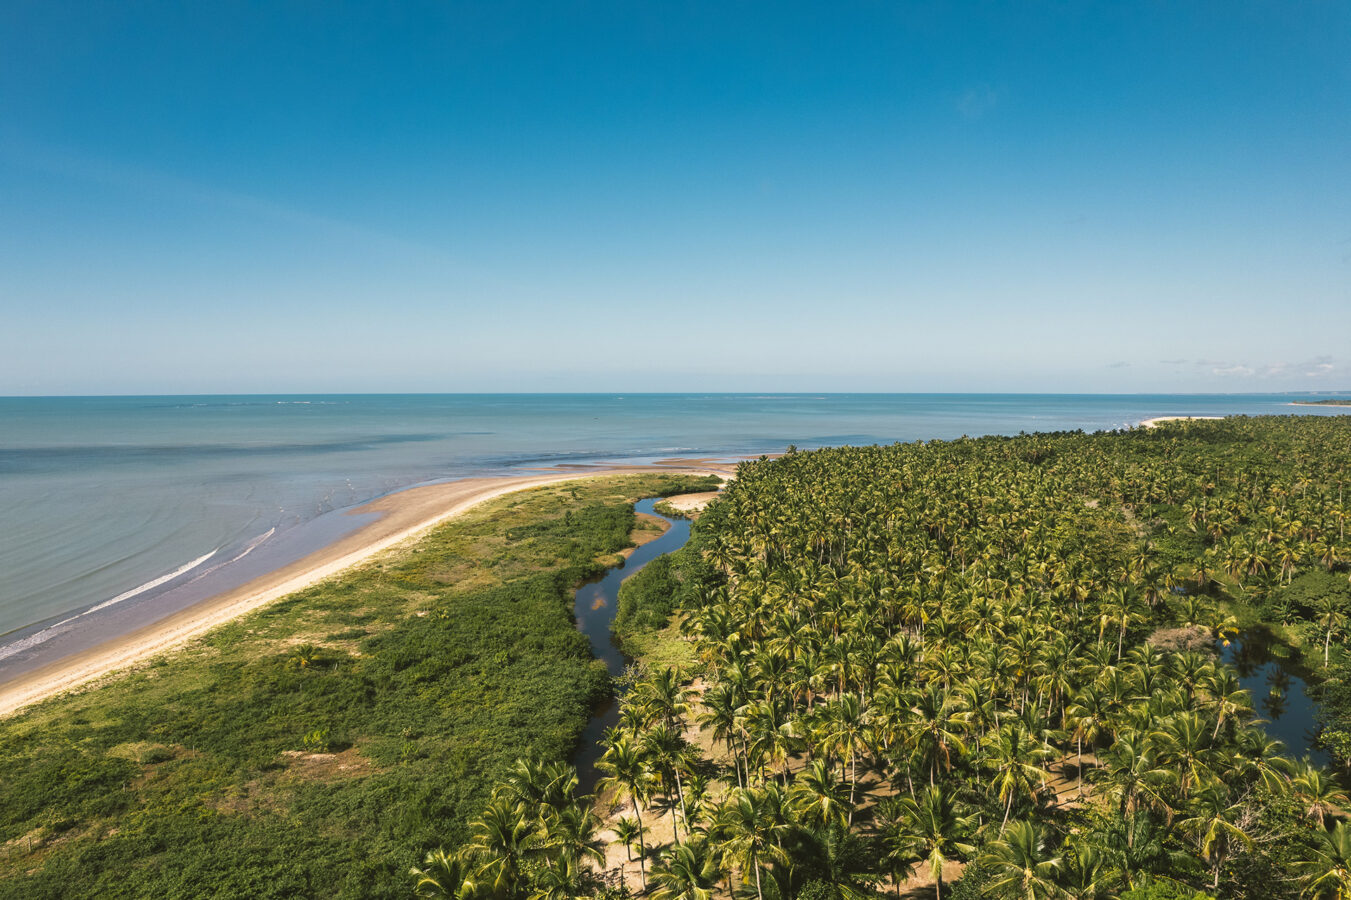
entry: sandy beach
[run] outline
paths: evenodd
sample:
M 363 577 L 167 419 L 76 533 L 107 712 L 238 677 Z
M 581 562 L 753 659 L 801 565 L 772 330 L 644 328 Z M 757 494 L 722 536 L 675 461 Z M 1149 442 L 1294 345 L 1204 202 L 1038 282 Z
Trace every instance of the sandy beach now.
M 378 519 L 298 561 L 173 614 L 158 622 L 23 675 L 0 686 L 0 716 L 8 715 L 26 706 L 126 668 L 182 644 L 238 616 L 335 575 L 401 543 L 417 538 L 433 527 L 484 502 L 511 492 L 563 481 L 607 475 L 646 472 L 677 472 L 731 476 L 735 464 L 711 464 L 704 461 L 670 460 L 657 465 L 573 468 L 548 474 L 467 479 L 412 488 L 388 495 L 349 511 L 353 514 L 379 513 Z
M 1145 428 L 1154 428 L 1162 423 L 1172 421 L 1213 420 L 1219 420 L 1225 418 L 1221 416 L 1161 416 L 1144 420 L 1139 423 L 1139 426 Z

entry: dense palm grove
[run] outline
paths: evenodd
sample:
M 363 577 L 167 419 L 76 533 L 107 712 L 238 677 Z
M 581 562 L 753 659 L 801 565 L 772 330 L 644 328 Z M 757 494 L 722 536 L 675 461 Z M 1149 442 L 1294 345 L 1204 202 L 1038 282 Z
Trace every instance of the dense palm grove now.
M 735 895 L 765 900 L 898 895 L 927 880 L 919 896 L 1021 898 L 1278 898 L 1351 896 L 1351 832 L 1340 817 L 1348 801 L 1331 773 L 1289 756 L 1258 727 L 1249 695 L 1213 651 L 1242 618 L 1265 617 L 1336 690 L 1347 667 L 1341 638 L 1349 601 L 1343 482 L 1351 471 L 1351 416 L 1179 423 L 1162 428 L 1092 435 L 1072 433 L 815 451 L 744 465 L 675 562 L 683 627 L 703 663 L 699 672 L 649 671 L 624 697 L 619 726 L 607 736 L 601 797 L 624 807 L 611 830 L 640 860 L 640 888 L 663 900 Z M 486 808 L 468 847 L 430 854 L 417 882 L 420 892 L 461 897 L 564 897 L 627 890 L 599 877 L 601 820 L 567 768 L 523 763 Z

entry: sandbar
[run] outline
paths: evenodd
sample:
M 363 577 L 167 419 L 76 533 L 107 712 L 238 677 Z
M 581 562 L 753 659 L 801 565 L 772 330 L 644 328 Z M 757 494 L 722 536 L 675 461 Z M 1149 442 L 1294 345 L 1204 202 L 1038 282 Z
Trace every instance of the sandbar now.
M 1139 423 L 1140 427 L 1149 428 L 1155 428 L 1161 423 L 1171 421 L 1212 420 L 1219 420 L 1225 418 L 1222 416 L 1161 416 L 1144 420 Z

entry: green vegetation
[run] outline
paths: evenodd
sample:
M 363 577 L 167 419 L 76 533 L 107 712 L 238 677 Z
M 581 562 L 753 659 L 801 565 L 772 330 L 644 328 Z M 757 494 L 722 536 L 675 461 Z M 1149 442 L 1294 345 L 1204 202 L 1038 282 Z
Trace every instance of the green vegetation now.
M 1247 692 L 1211 649 L 1242 620 L 1268 620 L 1327 682 L 1331 734 L 1341 728 L 1351 746 L 1351 661 L 1346 650 L 1348 552 L 1342 486 L 1351 472 L 1351 417 L 1171 422 L 1156 429 L 1090 435 L 1072 433 L 815 451 L 742 466 L 737 478 L 695 524 L 694 551 L 634 589 L 626 622 L 655 627 L 671 598 L 704 670 L 696 690 L 681 673 L 656 667 L 625 696 L 602 763 L 644 863 L 642 877 L 662 897 L 847 898 L 896 892 L 907 875 L 929 882 L 925 896 L 1012 898 L 1225 898 L 1265 900 L 1346 896 L 1351 889 L 1351 829 L 1340 819 L 1348 797 L 1326 771 L 1290 760 L 1258 727 Z M 494 897 L 545 897 L 543 883 L 524 877 L 499 885 Z M 462 858 L 471 869 L 492 864 L 471 851 Z M 463 881 L 456 896 L 488 896 Z M 947 871 L 953 862 L 968 864 L 959 880 Z
M 409 869 L 440 844 L 468 842 L 478 834 L 468 825 L 521 754 L 558 763 L 570 756 L 595 698 L 609 683 L 571 619 L 571 590 L 629 542 L 634 498 L 702 490 L 706 480 L 673 474 L 597 479 L 507 495 L 437 529 L 418 544 L 287 598 L 212 632 L 181 651 L 77 696 L 56 698 L 0 723 L 0 897 L 407 897 Z
M 1332 398 L 1311 401 L 1307 400 L 1300 400 L 1292 401 L 1292 405 L 1323 406 L 1351 406 L 1351 396 L 1346 397 Z
M 673 519 L 679 519 L 696 518 L 687 511 L 677 508 L 668 501 L 662 501 L 655 504 L 653 508 L 658 513 Z
M 688 672 L 697 667 L 694 646 L 680 631 L 673 617 L 678 609 L 695 604 L 700 596 L 716 587 L 720 580 L 718 574 L 705 561 L 703 551 L 704 543 L 696 531 L 681 549 L 653 560 L 638 572 L 624 580 L 619 591 L 617 611 L 612 627 L 615 638 L 629 656 L 636 658 L 642 667 L 654 670 L 670 668 Z

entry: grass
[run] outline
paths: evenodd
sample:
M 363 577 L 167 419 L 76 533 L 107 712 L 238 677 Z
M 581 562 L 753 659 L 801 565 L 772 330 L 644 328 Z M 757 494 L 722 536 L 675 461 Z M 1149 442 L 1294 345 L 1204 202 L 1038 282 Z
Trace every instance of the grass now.
M 568 759 L 606 677 L 571 620 L 571 590 L 629 543 L 635 498 L 696 490 L 697 478 L 661 475 L 612 477 L 545 487 L 502 497 L 438 528 L 421 541 L 229 623 L 174 653 L 81 694 L 53 699 L 0 723 L 0 897 L 407 897 L 407 870 L 431 847 L 461 843 L 495 781 L 518 756 Z

